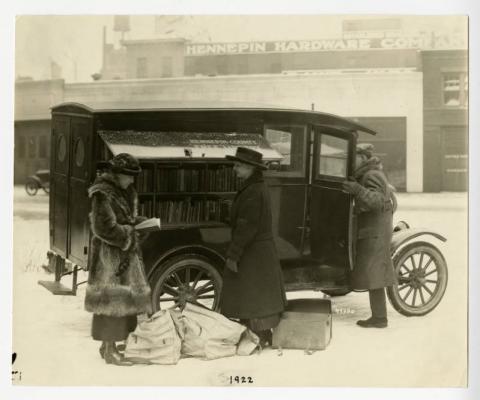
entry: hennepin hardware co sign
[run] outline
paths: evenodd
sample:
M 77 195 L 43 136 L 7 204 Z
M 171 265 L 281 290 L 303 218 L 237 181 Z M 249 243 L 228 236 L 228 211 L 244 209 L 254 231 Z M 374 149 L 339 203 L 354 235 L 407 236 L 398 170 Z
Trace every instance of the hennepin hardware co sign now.
M 193 56 L 231 54 L 274 53 L 343 50 L 393 49 L 423 48 L 432 49 L 442 49 L 467 48 L 464 39 L 460 36 L 429 36 L 392 37 L 378 38 L 344 39 L 298 40 L 286 41 L 266 41 L 244 42 L 214 43 L 197 43 L 186 45 L 186 56 Z

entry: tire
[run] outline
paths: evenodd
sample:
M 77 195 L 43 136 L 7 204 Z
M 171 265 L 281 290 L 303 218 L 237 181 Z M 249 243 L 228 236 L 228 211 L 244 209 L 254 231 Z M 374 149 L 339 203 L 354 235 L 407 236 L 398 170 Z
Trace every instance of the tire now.
M 25 184 L 25 189 L 27 193 L 29 196 L 33 196 L 36 195 L 39 188 L 39 187 L 38 183 L 34 180 L 33 179 L 29 179 Z
M 45 193 L 48 194 L 49 194 L 50 191 L 49 186 L 44 186 L 42 187 Z
M 427 314 L 437 307 L 443 297 L 446 290 L 448 279 L 448 272 L 446 262 L 443 256 L 437 248 L 429 243 L 425 242 L 414 242 L 401 249 L 399 253 L 395 255 L 393 260 L 395 272 L 398 280 L 398 284 L 387 289 L 388 298 L 393 307 L 401 314 L 408 316 L 421 316 Z M 416 303 L 418 298 L 419 304 Z
M 154 312 L 162 309 L 178 306 L 183 307 L 187 301 L 214 310 L 218 310 L 220 296 L 222 285 L 222 278 L 215 265 L 211 260 L 206 257 L 195 254 L 187 254 L 176 256 L 159 265 L 150 280 L 152 291 L 152 301 Z

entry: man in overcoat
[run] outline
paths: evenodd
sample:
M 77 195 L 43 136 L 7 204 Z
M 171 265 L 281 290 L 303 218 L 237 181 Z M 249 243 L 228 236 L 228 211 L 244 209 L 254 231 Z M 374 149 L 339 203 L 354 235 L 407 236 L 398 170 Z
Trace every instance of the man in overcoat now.
M 220 304 L 221 312 L 227 317 L 239 319 L 243 322 L 259 336 L 262 344 L 271 343 L 271 328 L 275 327 L 280 322 L 280 316 L 286 306 L 286 298 L 281 268 L 273 239 L 272 226 L 272 215 L 269 194 L 263 179 L 262 170 L 267 169 L 262 162 L 262 154 L 251 149 L 239 147 L 235 156 L 227 156 L 228 159 L 235 161 L 234 170 L 239 177 L 245 180 L 236 195 L 231 210 L 231 221 L 232 235 L 231 242 L 226 253 L 227 258 Z
M 343 189 L 354 196 L 356 223 L 356 254 L 352 278 L 352 286 L 354 290 L 368 290 L 372 315 L 369 319 L 357 321 L 358 326 L 384 328 L 388 326 L 385 287 L 396 285 L 396 279 L 390 253 L 390 247 L 393 229 L 392 220 L 394 209 L 396 205 L 395 198 L 392 192 L 393 188 L 389 183 L 383 171 L 382 165 L 379 159 L 373 155 L 373 146 L 369 144 L 359 144 L 357 148 L 356 165 L 354 180 L 344 181 Z

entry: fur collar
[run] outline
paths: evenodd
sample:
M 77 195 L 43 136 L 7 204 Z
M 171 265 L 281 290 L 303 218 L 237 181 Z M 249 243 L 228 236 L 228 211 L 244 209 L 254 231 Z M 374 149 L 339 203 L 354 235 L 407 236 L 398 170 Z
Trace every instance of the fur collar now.
M 107 197 L 111 201 L 115 201 L 123 210 L 125 214 L 136 218 L 137 214 L 137 201 L 138 203 L 136 192 L 132 184 L 126 189 L 122 189 L 115 175 L 109 172 L 105 172 L 96 178 L 94 183 L 88 190 L 88 194 L 90 198 L 96 193 L 101 193 Z
M 358 180 L 367 172 L 371 170 L 383 170 L 383 166 L 379 158 L 374 156 L 370 158 L 363 163 L 355 170 L 354 175 L 357 180 Z

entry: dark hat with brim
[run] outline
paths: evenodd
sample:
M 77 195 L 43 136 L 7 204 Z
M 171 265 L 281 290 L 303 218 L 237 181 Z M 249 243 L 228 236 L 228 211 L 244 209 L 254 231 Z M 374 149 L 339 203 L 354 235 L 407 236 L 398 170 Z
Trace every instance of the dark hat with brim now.
M 114 173 L 132 176 L 137 176 L 141 171 L 140 163 L 135 157 L 127 153 L 120 153 L 110 160 L 105 162 L 100 162 L 97 164 L 99 168 L 105 168 L 109 170 Z
M 254 166 L 258 168 L 266 170 L 268 168 L 262 161 L 262 157 L 263 157 L 262 153 L 256 151 L 252 149 L 243 147 L 238 147 L 235 156 L 226 155 L 226 159 L 233 161 L 235 161 Z

